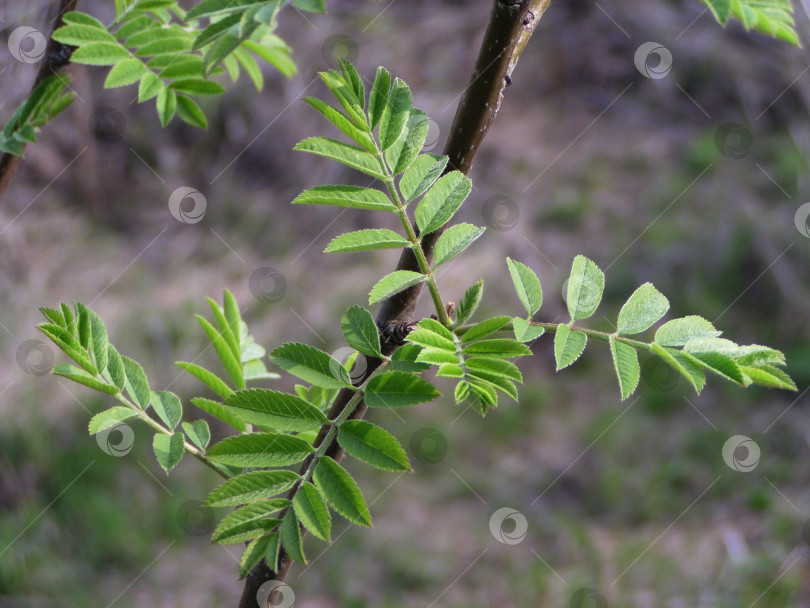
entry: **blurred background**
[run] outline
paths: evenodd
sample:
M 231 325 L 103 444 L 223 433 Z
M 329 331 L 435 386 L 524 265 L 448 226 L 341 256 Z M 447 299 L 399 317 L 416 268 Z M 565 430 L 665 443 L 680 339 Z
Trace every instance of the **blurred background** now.
M 415 471 L 398 477 L 349 462 L 370 502 L 375 529 L 348 528 L 339 517 L 331 546 L 306 538 L 310 566 L 295 565 L 288 580 L 301 607 L 465 606 L 810 607 L 810 420 L 805 392 L 810 384 L 808 237 L 808 180 L 810 80 L 807 51 L 745 31 L 736 22 L 722 29 L 699 1 L 555 0 L 537 29 L 471 174 L 475 189 L 457 219 L 489 227 L 484 237 L 439 275 L 444 296 L 455 301 L 478 277 L 487 280 L 481 315 L 522 310 L 505 271 L 505 255 L 520 259 L 539 272 L 545 292 L 542 320 L 555 320 L 565 312 L 561 289 L 575 254 L 587 254 L 607 272 L 607 295 L 593 325 L 608 330 L 623 301 L 641 282 L 652 281 L 672 301 L 671 315 L 702 314 L 737 342 L 769 344 L 785 351 L 800 393 L 735 388 L 712 378 L 700 397 L 654 360 L 644 360 L 638 395 L 621 403 L 606 346 L 596 342 L 574 367 L 555 374 L 550 337 L 534 343 L 535 357 L 520 362 L 526 379 L 519 404 L 506 401 L 484 419 L 446 399 L 394 415 L 380 410 L 369 413 L 407 446 Z M 80 299 L 101 314 L 118 349 L 142 362 L 155 389 L 171 388 L 185 398 L 200 394 L 200 386 L 172 363 L 196 358 L 206 344 L 192 316 L 226 286 L 238 296 L 257 341 L 269 347 L 297 339 L 331 352 L 344 346 L 337 321 L 349 305 L 366 303 L 369 288 L 395 265 L 397 252 L 323 255 L 322 250 L 335 234 L 366 227 L 396 227 L 378 214 L 288 205 L 301 190 L 318 184 L 351 182 L 359 176 L 331 162 L 290 151 L 297 140 L 335 133 L 300 97 L 327 94 L 315 74 L 348 56 L 369 79 L 380 63 L 410 84 L 417 104 L 433 119 L 427 147 L 440 153 L 488 18 L 490 2 L 328 0 L 329 15 L 282 14 L 280 34 L 292 47 L 299 74 L 289 81 L 265 65 L 266 87 L 259 95 L 245 79 L 219 103 L 206 104 L 211 126 L 206 133 L 175 122 L 163 131 L 152 104 L 133 104 L 133 88 L 102 91 L 106 70 L 70 66 L 79 100 L 31 146 L 0 211 L 0 606 L 235 606 L 242 589 L 236 574 L 240 546 L 211 546 L 207 538 L 221 514 L 200 506 L 217 479 L 188 458 L 167 478 L 154 461 L 149 433 L 135 424 L 133 449 L 119 458 L 109 454 L 86 432 L 89 416 L 110 404 L 107 399 L 45 373 L 64 358 L 37 334 L 38 307 Z M 27 92 L 37 67 L 13 60 L 4 41 L 21 24 L 48 31 L 53 2 L 0 0 L 0 116 L 4 122 Z M 203 221 L 186 225 L 172 217 L 167 204 L 172 191 L 183 186 L 198 189 L 208 201 Z M 723 461 L 722 447 L 735 434 L 750 437 L 762 453 L 757 467 L 744 474 Z M 672 53 L 671 71 L 647 77 L 633 63 L 637 47 L 651 40 Z M 81 9 L 108 20 L 112 2 L 81 0 Z M 807 47 L 808 14 L 797 4 L 797 22 Z M 287 376 L 275 385 L 289 390 L 294 382 Z M 211 420 L 215 440 L 226 431 Z M 216 365 L 210 351 L 200 363 Z

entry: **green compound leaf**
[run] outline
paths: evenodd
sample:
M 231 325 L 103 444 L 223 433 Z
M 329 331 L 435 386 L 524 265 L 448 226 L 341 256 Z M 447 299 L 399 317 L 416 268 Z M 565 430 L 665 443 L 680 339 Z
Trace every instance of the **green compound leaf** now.
M 139 413 L 128 407 L 120 406 L 116 406 L 97 414 L 92 417 L 89 423 L 89 434 L 93 435 L 103 430 L 116 426 L 122 422 L 138 415 Z
M 440 228 L 451 219 L 471 191 L 472 183 L 470 179 L 458 171 L 452 171 L 439 179 L 424 196 L 417 207 L 415 214 L 416 222 L 422 235 L 432 232 Z
M 527 311 L 529 318 L 533 315 L 540 309 L 543 299 L 541 285 L 539 279 L 532 269 L 525 265 L 510 258 L 507 258 L 507 263 L 512 280 L 518 295 L 524 307 Z
M 718 22 L 725 25 L 731 16 L 740 20 L 746 29 L 754 29 L 764 34 L 778 38 L 798 46 L 800 43 L 793 16 L 793 9 L 790 0 L 702 0 L 711 10 Z
M 146 375 L 140 364 L 128 357 L 122 355 L 122 360 L 126 378 L 126 389 L 131 399 L 142 409 L 146 409 L 151 401 L 151 393 Z
M 208 456 L 212 461 L 227 465 L 247 467 L 274 467 L 285 466 L 298 463 L 313 451 L 312 447 L 306 441 L 290 435 L 271 433 L 255 433 L 251 434 L 229 437 L 210 447 L 208 451 Z
M 378 124 L 387 105 L 391 86 L 391 75 L 384 67 L 378 67 L 372 87 L 369 99 L 369 108 L 368 112 L 371 128 L 374 129 Z
M 175 364 L 186 371 L 202 382 L 221 397 L 225 398 L 229 396 L 233 391 L 227 384 L 212 372 L 196 364 L 180 361 Z
M 441 156 L 433 154 L 424 154 L 417 157 L 408 169 L 403 174 L 399 184 L 399 189 L 406 203 L 416 198 L 421 195 L 431 187 L 443 172 L 449 160 L 447 156 Z
M 525 319 L 518 317 L 512 319 L 515 338 L 519 341 L 525 343 L 531 342 L 544 334 L 545 330 L 543 327 L 530 325 L 530 322 Z
M 210 431 L 208 424 L 205 420 L 196 420 L 190 423 L 184 421 L 181 426 L 186 435 L 191 441 L 195 445 L 204 451 L 209 443 L 211 438 Z
M 375 284 L 369 295 L 369 305 L 374 304 L 394 295 L 410 287 L 425 281 L 428 276 L 417 272 L 404 270 L 399 270 L 387 275 Z
M 69 364 L 60 364 L 53 368 L 52 373 L 66 378 L 100 392 L 111 395 L 119 394 L 120 390 L 115 386 L 107 383 L 90 374 L 84 370 Z
M 295 150 L 308 152 L 326 157 L 378 179 L 385 179 L 380 165 L 374 156 L 361 148 L 344 143 L 333 139 L 321 137 L 313 137 L 304 140 L 295 146 Z
M 406 170 L 415 160 L 425 143 L 429 130 L 430 120 L 423 111 L 413 108 L 410 113 L 405 128 L 400 136 L 385 153 L 386 164 L 391 168 L 392 175 L 398 175 Z
M 246 432 L 246 426 L 244 422 L 230 411 L 230 409 L 217 402 L 203 398 L 193 398 L 191 401 L 194 406 L 217 418 L 240 432 Z
M 325 388 L 342 388 L 351 386 L 351 381 L 348 373 L 343 365 L 333 357 L 328 354 L 313 347 L 299 343 L 287 343 L 273 350 L 270 355 L 271 361 L 286 371 L 311 384 Z
M 379 138 L 382 150 L 384 151 L 391 147 L 399 138 L 405 128 L 412 107 L 412 94 L 407 84 L 398 78 L 396 78 L 387 103 L 382 112 L 379 124 Z
M 362 307 L 355 305 L 348 310 L 341 320 L 341 328 L 348 344 L 363 354 L 374 357 L 382 358 L 380 347 L 380 337 L 376 323 L 369 311 Z
M 431 401 L 441 395 L 433 385 L 413 374 L 401 371 L 390 371 L 373 377 L 366 386 L 366 404 L 370 407 L 400 407 L 414 405 Z
M 669 300 L 650 283 L 645 283 L 634 292 L 623 306 L 619 313 L 617 329 L 618 334 L 630 335 L 640 333 L 650 328 L 665 315 L 669 308 Z
M 331 516 L 327 505 L 320 491 L 312 483 L 308 482 L 299 487 L 293 500 L 293 507 L 296 515 L 305 528 L 315 536 L 329 543 L 331 530 Z
M 640 369 L 637 352 L 633 347 L 617 340 L 614 336 L 610 336 L 609 341 L 611 353 L 620 388 L 621 398 L 623 401 L 634 392 L 638 385 L 640 377 Z
M 110 71 L 104 83 L 104 88 L 114 88 L 129 85 L 139 81 L 149 71 L 141 60 L 133 58 L 127 59 L 115 65 Z
M 251 541 L 245 549 L 240 559 L 239 566 L 239 573 L 240 579 L 244 579 L 266 554 L 273 543 L 278 544 L 278 533 L 262 536 Z
M 483 234 L 485 229 L 469 224 L 463 223 L 449 227 L 439 238 L 436 243 L 434 250 L 434 268 L 452 259 L 461 253 Z
M 291 471 L 282 470 L 274 471 L 259 471 L 244 473 L 228 480 L 211 492 L 206 500 L 208 506 L 217 507 L 232 506 L 261 501 L 286 491 L 290 489 L 300 479 L 299 475 Z
M 600 304 L 605 283 L 604 274 L 593 261 L 579 254 L 573 261 L 571 273 L 568 281 L 566 303 L 572 321 L 586 318 L 592 315 Z
M 484 338 L 501 329 L 511 321 L 510 317 L 504 316 L 498 316 L 483 321 L 473 326 L 465 332 L 461 339 L 462 343 L 467 343 Z
M 701 367 L 688 359 L 679 351 L 674 349 L 664 347 L 657 343 L 651 344 L 651 352 L 661 358 L 671 367 L 680 373 L 690 384 L 699 395 L 705 384 L 706 380 L 705 375 Z
M 409 471 L 410 467 L 406 453 L 402 446 L 395 437 L 380 427 L 363 420 L 350 420 L 343 423 L 339 428 L 338 442 L 348 454 L 370 465 L 384 470 L 395 471 Z
M 487 339 L 478 341 L 465 347 L 464 353 L 471 356 L 479 356 L 497 358 L 513 358 L 531 355 L 531 351 L 528 347 L 521 343 L 511 339 L 505 338 L 501 339 Z
M 154 436 L 153 447 L 157 461 L 167 474 L 172 469 L 179 463 L 184 453 L 184 438 L 182 433 L 176 433 L 169 435 L 159 433 Z
M 571 365 L 578 360 L 585 348 L 587 341 L 587 335 L 581 331 L 572 330 L 566 325 L 561 324 L 557 328 L 554 340 L 554 352 L 558 371 Z
M 226 405 L 231 406 L 231 411 L 240 418 L 248 423 L 285 431 L 301 431 L 316 430 L 328 422 L 326 416 L 317 408 L 303 399 L 290 394 L 268 389 L 255 388 L 236 391 L 225 400 Z
M 353 523 L 367 527 L 372 527 L 371 517 L 365 500 L 359 488 L 348 472 L 330 457 L 324 456 L 319 461 L 314 471 L 314 478 L 317 485 L 329 503 L 335 511 Z
M 301 563 L 307 563 L 303 548 L 302 537 L 300 527 L 300 523 L 293 510 L 288 510 L 285 515 L 281 523 L 280 532 L 280 536 L 283 546 L 290 558 Z
M 131 57 L 128 50 L 116 42 L 92 42 L 83 45 L 76 49 L 71 56 L 71 62 L 92 65 L 103 66 L 114 65 Z
M 396 207 L 385 194 L 378 190 L 355 186 L 337 185 L 323 185 L 306 190 L 293 200 L 291 204 L 307 204 L 328 205 L 360 209 L 378 210 L 396 212 Z
M 467 289 L 460 301 L 457 308 L 455 324 L 457 326 L 462 324 L 472 317 L 480 302 L 483 294 L 484 280 L 481 279 Z
M 365 229 L 343 234 L 335 238 L 329 243 L 324 252 L 351 252 L 382 249 L 399 248 L 409 247 L 411 243 L 400 235 L 395 232 L 385 229 Z

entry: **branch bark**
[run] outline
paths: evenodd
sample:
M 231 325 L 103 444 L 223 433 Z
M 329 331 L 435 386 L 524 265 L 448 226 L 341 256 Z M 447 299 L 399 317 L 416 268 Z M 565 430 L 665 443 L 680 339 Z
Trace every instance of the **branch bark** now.
M 469 173 L 480 147 L 500 109 L 505 88 L 511 83 L 511 75 L 536 25 L 552 0 L 495 0 L 489 21 L 470 80 L 461 98 L 444 152 L 449 158 L 447 171 L 458 170 L 465 174 Z M 238 608 L 269 608 L 258 604 L 257 592 L 264 583 L 271 580 L 284 581 L 293 562 L 282 550 L 277 571 L 272 571 L 263 560 L 248 575 Z M 422 288 L 421 284 L 395 295 L 383 302 L 377 317 L 377 325 L 384 330 L 412 319 Z M 330 420 L 337 419 L 355 392 L 343 389 L 339 394 L 329 412 Z M 396 269 L 419 271 L 416 258 L 411 250 L 405 249 L 401 256 Z M 438 230 L 422 239 L 423 249 L 428 259 L 432 259 L 433 248 L 442 231 Z M 367 358 L 366 374 L 357 383 L 363 383 L 381 364 L 381 360 Z M 336 460 L 341 460 L 343 453 L 336 441 L 324 452 Z M 365 404 L 361 402 L 350 418 L 362 418 L 366 410 Z M 398 345 L 387 341 L 383 346 L 383 354 L 390 355 Z M 314 445 L 320 445 L 325 438 L 328 427 L 323 427 Z
M 52 32 L 64 24 L 63 15 L 68 12 L 75 10 L 78 0 L 60 0 L 58 10 L 53 29 L 47 43 L 45 54 L 30 91 L 32 91 L 47 77 L 60 71 L 66 63 L 62 58 L 66 46 L 52 39 Z M 21 161 L 21 156 L 5 153 L 0 160 L 0 200 L 2 200 Z

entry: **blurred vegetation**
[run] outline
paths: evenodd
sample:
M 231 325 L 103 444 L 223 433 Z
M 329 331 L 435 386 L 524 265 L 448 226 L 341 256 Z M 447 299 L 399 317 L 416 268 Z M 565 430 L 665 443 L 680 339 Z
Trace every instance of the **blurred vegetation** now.
M 36 307 L 74 298 L 93 303 L 123 351 L 144 362 L 153 385 L 189 395 L 195 383 L 172 365 L 176 359 L 194 360 L 206 342 L 188 315 L 204 310 L 203 296 L 234 290 L 257 339 L 269 347 L 296 338 L 332 352 L 342 345 L 337 318 L 395 264 L 395 254 L 322 256 L 327 241 L 338 232 L 366 227 L 366 214 L 288 206 L 306 186 L 352 179 L 333 164 L 290 152 L 295 141 L 331 132 L 299 99 L 322 86 L 312 79 L 339 55 L 355 59 L 364 74 L 382 63 L 411 84 L 418 104 L 434 119 L 441 149 L 490 8 L 449 1 L 379 4 L 358 0 L 330 0 L 328 16 L 287 15 L 280 32 L 293 48 L 299 75 L 289 81 L 268 69 L 266 90 L 258 96 L 247 83 L 228 94 L 203 133 L 178 124 L 162 131 L 153 108 L 131 104 L 130 90 L 101 91 L 102 73 L 70 67 L 80 99 L 32 147 L 0 210 L 0 508 L 0 606 L 197 606 L 234 605 L 240 593 L 234 554 L 206 542 L 214 514 L 196 508 L 213 483 L 208 473 L 188 460 L 167 480 L 135 425 L 135 448 L 123 458 L 112 458 L 85 432 L 89 413 L 102 407 L 96 397 L 49 376 L 27 374 L 18 360 L 22 343 L 35 338 Z M 444 401 L 395 416 L 384 411 L 370 414 L 409 447 L 416 472 L 396 478 L 357 466 L 375 518 L 374 531 L 336 529 L 333 544 L 307 569 L 296 566 L 288 581 L 301 605 L 330 607 L 575 605 L 592 589 L 613 606 L 798 607 L 810 603 L 807 543 L 810 539 L 810 425 L 805 394 L 735 389 L 711 382 L 699 399 L 654 363 L 644 362 L 640 398 L 620 405 L 606 352 L 588 352 L 577 366 L 554 377 L 551 341 L 544 337 L 533 346 L 537 356 L 521 364 L 527 379 L 519 405 L 506 403 L 483 420 Z M 794 227 L 794 212 L 808 197 L 807 170 L 810 136 L 806 51 L 745 32 L 733 23 L 722 30 L 696 0 L 594 3 L 572 0 L 552 3 L 519 67 L 473 173 L 475 189 L 462 221 L 491 225 L 481 242 L 440 274 L 446 296 L 456 300 L 477 277 L 486 278 L 485 312 L 519 307 L 500 261 L 508 254 L 536 268 L 546 291 L 545 318 L 564 314 L 560 288 L 576 252 L 591 256 L 608 274 L 604 329 L 635 286 L 650 279 L 672 302 L 672 315 L 700 313 L 744 343 L 767 343 L 784 350 L 801 392 L 810 382 L 808 240 Z M 205 219 L 194 226 L 178 223 L 167 211 L 168 194 L 181 185 L 198 188 L 209 201 Z M 503 506 L 515 507 L 529 519 L 528 537 L 517 546 L 497 543 L 487 527 L 491 513 Z M 657 40 L 673 54 L 673 71 L 660 81 L 643 78 L 632 62 L 638 45 Z M 3 55 L 2 116 L 22 99 L 36 68 Z M 734 472 L 722 461 L 722 445 L 736 433 L 757 441 L 763 458 L 751 473 Z M 3 38 L 21 23 L 46 29 L 46 1 L 0 4 Z M 280 270 L 286 281 L 283 300 L 268 304 L 252 297 L 248 279 L 264 266 Z M 82 0 L 84 8 L 101 16 L 109 7 L 99 0 Z M 798 12 L 799 30 L 807 45 L 807 15 Z M 730 140 L 728 123 L 742 126 Z

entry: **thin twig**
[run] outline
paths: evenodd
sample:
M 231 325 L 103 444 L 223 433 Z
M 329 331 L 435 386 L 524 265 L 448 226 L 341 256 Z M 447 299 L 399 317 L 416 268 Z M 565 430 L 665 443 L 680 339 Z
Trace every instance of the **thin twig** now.
M 447 171 L 458 170 L 465 174 L 469 173 L 480 146 L 500 108 L 504 90 L 511 81 L 511 74 L 537 23 L 551 0 L 495 0 L 488 27 L 483 39 L 470 81 L 462 96 L 445 150 L 449 159 Z M 279 557 L 278 571 L 273 572 L 263 559 L 247 576 L 239 608 L 268 608 L 258 605 L 257 594 L 262 584 L 271 580 L 284 581 L 293 562 L 283 550 Z M 413 317 L 422 287 L 421 283 L 383 301 L 377 317 L 377 325 L 384 328 L 409 320 Z M 339 393 L 328 414 L 331 420 L 337 419 L 351 401 L 354 391 L 345 389 Z M 398 270 L 420 271 L 420 261 L 411 249 L 405 249 L 399 261 Z M 433 248 L 442 230 L 438 230 L 422 238 L 423 255 L 422 261 L 432 259 Z M 383 362 L 378 359 L 367 358 L 366 372 L 359 383 L 364 382 Z M 323 452 L 338 461 L 342 458 L 342 450 L 335 440 Z M 362 418 L 366 410 L 365 403 L 360 402 L 351 414 L 352 419 Z M 331 425 L 323 427 L 314 445 L 319 446 L 324 442 Z M 390 355 L 396 345 L 384 345 L 383 354 Z
M 44 57 L 31 88 L 32 92 L 45 78 L 60 71 L 65 64 L 61 58 L 64 45 L 49 37 Z M 2 200 L 23 157 L 6 152 L 0 159 L 0 200 Z M 54 22 L 53 31 L 64 25 L 63 14 L 75 10 L 78 0 L 60 0 L 57 16 Z

